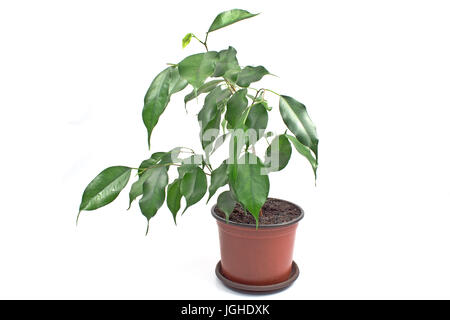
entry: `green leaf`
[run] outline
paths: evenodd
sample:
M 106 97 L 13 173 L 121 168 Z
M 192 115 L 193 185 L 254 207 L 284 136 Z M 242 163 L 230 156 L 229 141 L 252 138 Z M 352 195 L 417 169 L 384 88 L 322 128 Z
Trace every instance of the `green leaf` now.
M 217 207 L 222 211 L 225 213 L 227 222 L 229 221 L 230 214 L 232 213 L 237 203 L 234 199 L 231 192 L 229 191 L 225 191 L 218 196 L 217 203 Z
M 187 95 L 185 96 L 184 100 L 185 104 L 190 101 L 196 98 L 201 95 L 201 94 L 210 92 L 211 91 L 216 88 L 219 84 L 223 82 L 223 80 L 212 80 L 202 85 L 198 90 L 194 90 Z
M 271 143 L 267 149 L 266 152 L 265 166 L 272 172 L 279 171 L 286 167 L 290 159 L 292 152 L 291 145 L 286 135 L 279 135 L 273 139 Z
M 236 128 L 241 117 L 244 111 L 248 105 L 248 100 L 246 96 L 247 94 L 247 89 L 240 89 L 228 100 L 227 104 L 227 108 L 225 118 L 232 129 Z
M 259 221 L 259 212 L 266 201 L 268 196 L 270 185 L 268 176 L 264 172 L 264 167 L 260 159 L 253 154 L 249 153 L 245 153 L 238 161 L 238 163 L 229 164 L 230 169 L 229 174 L 230 187 L 237 198 L 238 202 L 254 216 L 257 226 Z
M 256 140 L 258 140 L 263 136 L 262 132 L 267 128 L 268 120 L 268 115 L 266 107 L 267 103 L 265 102 L 261 102 L 252 106 L 252 107 L 248 114 L 245 124 L 246 128 L 254 130 L 256 136 Z
M 281 95 L 283 96 L 280 96 L 279 105 L 281 115 L 285 123 L 288 128 L 295 136 L 300 143 L 309 148 L 313 151 L 317 160 L 318 150 L 318 140 L 317 136 L 316 129 L 309 116 L 307 113 L 306 108 L 303 104 L 290 97 Z
M 190 42 L 193 36 L 193 34 L 191 33 L 187 33 L 189 34 L 186 34 L 184 38 L 182 40 L 182 48 L 185 48 Z
M 307 159 L 310 163 L 314 173 L 315 179 L 317 179 L 317 172 L 318 164 L 312 153 L 310 149 L 299 142 L 294 136 L 286 135 L 286 136 L 294 146 L 297 151 Z
M 165 189 L 168 183 L 168 175 L 167 170 L 163 167 L 156 167 L 151 169 L 148 169 L 150 173 L 148 177 L 145 181 L 143 185 L 143 196 L 140 200 L 139 203 L 142 214 L 146 217 L 148 221 L 156 214 L 159 208 L 163 205 L 165 198 Z
M 230 91 L 227 89 L 222 90 L 220 87 L 217 87 L 213 90 L 206 96 L 204 105 L 198 115 L 198 120 L 201 128 L 200 132 L 200 136 L 202 144 L 203 149 L 207 149 L 215 140 L 219 134 L 221 115 L 221 107 L 225 105 L 226 101 L 230 95 Z M 204 133 L 215 133 L 208 136 Z
M 191 206 L 201 200 L 205 194 L 207 189 L 207 181 L 205 173 L 201 169 L 197 167 L 192 171 L 186 173 L 182 179 L 180 187 L 181 194 L 185 197 L 186 201 L 186 207 L 183 213 Z
M 162 114 L 170 101 L 170 95 L 179 91 L 185 88 L 187 84 L 186 80 L 180 78 L 180 77 L 177 67 L 168 67 L 159 74 L 156 77 L 151 84 L 145 96 L 142 114 L 143 121 L 147 129 L 148 135 L 148 143 L 150 147 L 150 140 L 152 132 Z
M 236 57 L 237 51 L 231 46 L 227 49 L 219 52 L 219 58 L 216 64 L 216 67 L 214 72 L 213 77 L 222 77 L 228 78 L 232 77 L 232 75 L 241 70 L 239 63 Z
M 244 10 L 238 9 L 231 9 L 233 10 L 226 11 L 221 13 L 215 18 L 208 31 L 208 33 L 222 28 L 235 23 L 239 21 L 253 17 L 259 14 L 252 14 L 249 12 Z
M 178 69 L 181 76 L 184 79 L 196 89 L 199 89 L 203 84 L 206 79 L 214 73 L 215 67 L 220 54 L 214 51 L 210 51 L 205 53 L 201 53 L 189 56 L 182 61 L 178 65 Z
M 130 209 L 132 203 L 135 199 L 143 194 L 143 185 L 146 180 L 149 176 L 151 172 L 150 168 L 149 170 L 146 170 L 140 175 L 138 180 L 132 184 L 129 194 L 129 205 L 128 209 Z
M 188 82 L 180 76 L 179 72 L 177 67 L 171 67 L 170 70 L 170 79 L 169 92 L 169 96 L 170 96 L 184 89 L 188 84 Z
M 250 83 L 256 82 L 262 79 L 265 75 L 269 74 L 269 72 L 262 66 L 253 67 L 251 66 L 247 66 L 239 73 L 237 79 L 236 83 L 241 87 L 249 87 Z
M 219 188 L 227 184 L 228 180 L 227 170 L 227 166 L 226 162 L 223 162 L 218 168 L 212 171 L 211 176 L 211 182 L 209 188 L 209 194 L 208 201 L 209 201 Z
M 168 186 L 167 193 L 167 205 L 173 216 L 175 224 L 176 224 L 176 217 L 179 210 L 181 206 L 181 201 L 182 195 L 180 190 L 181 180 L 182 179 L 176 179 L 175 181 Z
M 84 210 L 87 211 L 94 210 L 104 206 L 114 201 L 127 184 L 129 180 L 132 168 L 122 166 L 113 166 L 104 170 L 93 179 L 88 185 L 84 191 L 79 209 L 79 213 Z

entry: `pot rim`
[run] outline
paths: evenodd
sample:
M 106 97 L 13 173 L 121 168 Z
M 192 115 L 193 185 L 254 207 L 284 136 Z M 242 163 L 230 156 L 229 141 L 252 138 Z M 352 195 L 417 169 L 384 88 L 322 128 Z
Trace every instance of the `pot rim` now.
M 304 216 L 304 212 L 302 208 L 294 203 L 281 199 L 275 198 L 271 198 L 273 199 L 280 200 L 288 203 L 291 204 L 296 207 L 300 210 L 300 215 L 296 218 L 288 222 L 286 222 L 278 224 L 258 225 L 258 229 L 269 229 L 282 227 L 286 227 L 297 223 L 301 220 L 302 220 Z M 227 221 L 223 218 L 219 216 L 215 213 L 215 209 L 218 205 L 216 203 L 211 209 L 212 216 L 217 220 L 228 225 L 232 225 L 240 227 L 256 229 L 256 225 L 250 224 L 244 224 L 231 221 Z

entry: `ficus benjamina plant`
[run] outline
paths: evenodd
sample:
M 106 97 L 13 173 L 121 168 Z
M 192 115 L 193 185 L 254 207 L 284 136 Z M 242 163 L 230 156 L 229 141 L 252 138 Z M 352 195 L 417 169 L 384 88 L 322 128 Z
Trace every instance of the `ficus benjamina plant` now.
M 105 169 L 90 182 L 83 194 L 77 219 L 82 211 L 95 210 L 112 202 L 126 186 L 133 171 L 137 171 L 136 180 L 131 187 L 129 195 L 129 205 L 138 198 L 141 212 L 147 219 L 147 234 L 150 220 L 166 202 L 175 222 L 181 207 L 181 199 L 185 198 L 185 210 L 200 201 L 208 191 L 208 200 L 222 187 L 229 187 L 218 196 L 217 205 L 225 214 L 228 219 L 236 204 L 240 205 L 255 218 L 257 228 L 260 214 L 269 193 L 269 173 L 282 170 L 289 162 L 293 148 L 308 160 L 316 176 L 318 161 L 318 139 L 315 128 L 303 104 L 289 96 L 279 94 L 267 88 L 253 88 L 252 84 L 271 74 L 264 66 L 241 66 L 238 62 L 236 49 L 231 46 L 220 51 L 209 51 L 207 40 L 211 33 L 240 21 L 257 15 L 244 10 L 235 9 L 218 14 L 212 23 L 203 41 L 190 32 L 182 40 L 183 49 L 195 38 L 206 50 L 187 57 L 177 64 L 171 64 L 155 77 L 145 96 L 142 116 L 148 135 L 147 139 L 149 148 L 152 133 L 172 96 L 189 86 L 193 88 L 184 98 L 185 106 L 190 101 L 206 94 L 204 104 L 198 115 L 202 153 L 198 154 L 190 148 L 180 147 L 153 153 L 136 168 L 125 166 L 115 166 Z M 279 96 L 279 112 L 287 128 L 284 133 L 278 134 L 267 132 L 268 116 L 272 109 L 265 98 L 266 93 Z M 211 167 L 210 156 L 227 141 L 229 148 L 228 157 L 216 168 Z M 255 154 L 255 143 L 261 139 L 265 139 L 268 145 L 263 160 Z M 178 175 L 173 181 L 169 180 L 169 167 L 177 167 Z

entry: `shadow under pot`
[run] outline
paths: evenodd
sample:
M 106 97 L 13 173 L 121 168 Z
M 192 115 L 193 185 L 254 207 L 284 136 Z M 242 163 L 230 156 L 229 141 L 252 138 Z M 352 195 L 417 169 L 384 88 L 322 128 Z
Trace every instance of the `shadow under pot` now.
M 284 200 L 269 198 L 263 208 L 263 212 L 269 214 L 268 221 L 276 223 L 266 224 L 261 220 L 257 230 L 253 218 L 247 217 L 253 220 L 253 224 L 230 221 L 226 222 L 225 215 L 215 205 L 211 210 L 213 217 L 217 220 L 220 241 L 221 259 L 216 268 L 216 274 L 221 281 L 230 288 L 242 291 L 259 292 L 264 292 L 280 290 L 289 286 L 297 279 L 299 272 L 297 265 L 293 260 L 293 254 L 296 231 L 299 221 L 304 217 L 304 212 L 299 206 Z M 233 215 L 237 214 L 238 205 L 229 220 L 240 220 L 233 219 Z M 241 217 L 245 214 L 241 208 Z

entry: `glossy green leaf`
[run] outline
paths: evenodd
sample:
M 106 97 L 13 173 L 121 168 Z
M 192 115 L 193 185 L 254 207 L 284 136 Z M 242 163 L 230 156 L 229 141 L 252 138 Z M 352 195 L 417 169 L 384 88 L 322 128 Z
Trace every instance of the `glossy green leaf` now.
M 219 84 L 223 82 L 223 80 L 212 80 L 202 85 L 198 90 L 194 90 L 187 95 L 185 96 L 184 100 L 185 104 L 190 101 L 196 98 L 201 95 L 201 94 L 210 92 L 211 91 L 216 88 Z
M 206 176 L 202 169 L 197 167 L 192 171 L 186 173 L 182 179 L 180 187 L 181 194 L 185 197 L 186 201 L 186 207 L 184 213 L 188 208 L 196 203 L 202 199 L 206 192 L 207 188 L 207 181 Z
M 271 143 L 267 149 L 265 154 L 266 158 L 265 161 L 265 165 L 269 170 L 271 172 L 280 171 L 286 167 L 290 159 L 292 152 L 292 148 L 290 143 L 286 135 L 279 135 L 273 139 Z
M 300 143 L 309 148 L 313 151 L 317 159 L 318 151 L 318 140 L 315 126 L 312 122 L 307 113 L 306 108 L 303 104 L 290 97 L 286 96 L 280 96 L 279 106 L 281 115 L 285 123 L 288 128 L 295 136 Z
M 149 147 L 150 145 L 150 140 L 153 130 L 162 114 L 169 103 L 171 94 L 175 93 L 184 89 L 187 85 L 187 81 L 181 78 L 177 68 L 175 67 L 168 67 L 163 71 L 154 79 L 149 88 L 144 99 L 144 105 L 142 113 L 143 121 L 147 129 Z
M 256 140 L 259 140 L 262 136 L 263 131 L 267 128 L 268 120 L 268 115 L 266 107 L 267 102 L 261 102 L 252 106 L 252 107 L 248 114 L 245 124 L 246 128 L 252 130 L 256 136 Z
M 313 170 L 315 178 L 317 178 L 317 171 L 318 165 L 316 159 L 313 155 L 310 149 L 299 142 L 294 136 L 286 135 L 286 136 L 294 146 L 296 150 L 308 160 Z
M 266 201 L 268 196 L 270 185 L 268 177 L 265 173 L 264 166 L 259 158 L 250 153 L 245 153 L 238 161 L 238 163 L 229 164 L 229 180 L 230 186 L 237 199 L 254 217 L 258 226 L 259 216 L 259 212 Z
M 187 33 L 189 34 L 186 34 L 184 38 L 182 40 L 182 48 L 185 48 L 190 42 L 193 36 L 193 34 L 191 33 Z
M 209 194 L 208 201 L 209 201 L 219 188 L 227 184 L 228 183 L 227 164 L 224 162 L 216 169 L 212 171 L 211 176 L 211 182 L 209 188 Z
M 211 76 L 214 72 L 219 55 L 216 51 L 210 51 L 209 52 L 192 55 L 186 58 L 178 64 L 178 69 L 181 76 L 184 79 L 196 89 L 200 88 L 204 83 L 207 78 Z
M 87 211 L 94 210 L 104 206 L 114 201 L 127 184 L 129 180 L 132 168 L 122 166 L 113 166 L 104 170 L 93 179 L 88 185 L 84 191 L 79 209 L 80 212 L 84 210 Z
M 221 77 L 230 78 L 232 74 L 240 71 L 241 69 L 238 61 L 236 57 L 237 51 L 231 46 L 227 49 L 219 52 L 219 58 L 216 64 L 216 67 L 213 76 L 216 77 Z
M 217 202 L 217 206 L 220 210 L 224 212 L 226 216 L 226 220 L 228 221 L 231 213 L 232 213 L 237 203 L 233 197 L 232 193 L 230 191 L 226 191 L 221 193 L 218 197 Z
M 168 104 L 170 99 L 169 90 L 171 82 L 171 66 L 163 71 L 154 79 L 149 88 L 145 97 L 144 102 L 144 107 L 142 113 L 142 117 L 148 133 L 148 143 L 150 147 L 150 140 L 152 132 L 154 128 L 158 122 L 159 118 L 164 111 Z
M 219 87 L 217 87 L 213 90 L 206 96 L 204 105 L 198 115 L 198 120 L 201 128 L 200 132 L 200 136 L 202 144 L 203 149 L 211 148 L 210 146 L 215 140 L 219 134 L 220 125 L 221 119 L 221 108 L 226 102 L 230 94 L 229 90 L 225 89 L 223 90 Z
M 165 198 L 165 189 L 168 183 L 168 175 L 167 170 L 163 167 L 157 167 L 148 169 L 150 173 L 148 177 L 145 181 L 143 185 L 143 195 L 139 202 L 139 204 L 142 214 L 149 220 L 156 214 L 159 208 L 163 205 Z
M 208 31 L 208 32 L 212 32 L 219 29 L 223 28 L 227 26 L 235 23 L 239 21 L 253 17 L 259 14 L 252 14 L 249 12 L 244 10 L 238 9 L 231 9 L 233 10 L 226 11 L 221 13 L 215 18 Z
M 265 75 L 269 74 L 269 72 L 262 66 L 253 67 L 251 66 L 247 66 L 239 73 L 237 79 L 236 83 L 241 87 L 249 87 L 251 83 L 256 82 L 262 79 Z
M 176 217 L 179 210 L 181 206 L 181 201 L 182 195 L 180 189 L 181 183 L 181 179 L 175 179 L 174 182 L 169 185 L 167 191 L 167 205 L 173 216 L 175 224 L 176 224 Z
M 232 129 L 236 128 L 241 117 L 244 111 L 248 105 L 248 100 L 246 96 L 247 94 L 247 89 L 240 89 L 228 100 L 227 104 L 227 108 L 225 118 Z

